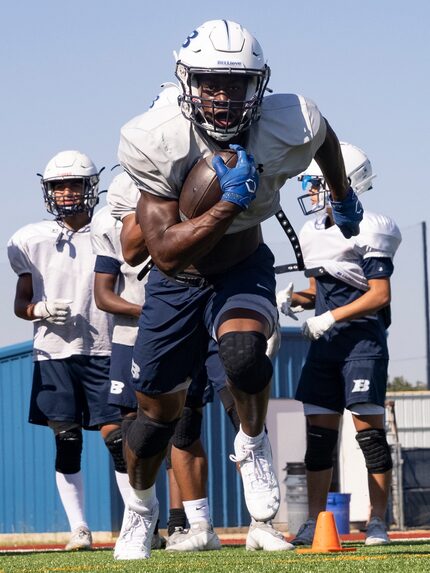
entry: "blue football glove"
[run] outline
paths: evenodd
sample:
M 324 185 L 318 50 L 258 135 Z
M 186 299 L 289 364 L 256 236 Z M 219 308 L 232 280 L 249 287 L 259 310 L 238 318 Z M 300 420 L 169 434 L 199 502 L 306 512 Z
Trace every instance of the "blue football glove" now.
M 362 205 L 354 191 L 350 187 L 344 200 L 340 201 L 335 201 L 330 198 L 330 202 L 332 210 L 333 219 L 336 225 L 338 226 L 345 238 L 349 239 L 351 237 L 359 234 L 359 224 L 363 217 L 363 209 Z
M 233 203 L 245 210 L 255 198 L 258 185 L 258 173 L 255 166 L 254 158 L 246 153 L 245 149 L 238 145 L 230 145 L 229 147 L 237 153 L 238 159 L 236 166 L 233 168 L 228 168 L 220 156 L 214 156 L 212 163 L 220 183 L 222 194 L 221 201 L 225 201 Z

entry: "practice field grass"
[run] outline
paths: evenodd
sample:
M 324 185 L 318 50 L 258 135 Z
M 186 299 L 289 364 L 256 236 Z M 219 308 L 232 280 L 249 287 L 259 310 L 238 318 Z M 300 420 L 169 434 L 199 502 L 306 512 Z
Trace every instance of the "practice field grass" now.
M 160 550 L 154 551 L 150 560 L 122 562 L 114 561 L 111 550 L 100 550 L 79 553 L 51 552 L 24 554 L 0 554 L 0 573 L 117 573 L 128 572 L 174 573 L 191 572 L 232 573 L 254 572 L 271 573 L 287 572 L 292 573 L 355 573 L 359 572 L 368 573 L 386 572 L 395 573 L 422 573 L 430 571 L 430 541 L 396 541 L 387 547 L 373 547 L 365 548 L 362 543 L 350 543 L 343 546 L 356 546 L 358 551 L 339 554 L 314 554 L 298 555 L 294 551 L 280 552 L 246 552 L 244 547 L 224 547 L 221 552 L 181 553 L 174 554 Z

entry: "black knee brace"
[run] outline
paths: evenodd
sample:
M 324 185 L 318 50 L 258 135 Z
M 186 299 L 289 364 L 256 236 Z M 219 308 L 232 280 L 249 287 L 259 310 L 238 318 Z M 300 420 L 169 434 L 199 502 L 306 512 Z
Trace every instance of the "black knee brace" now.
M 273 372 L 273 367 L 270 359 L 266 356 L 267 342 L 265 336 L 261 333 L 252 331 L 250 332 L 230 332 L 223 335 L 219 338 L 219 355 L 223 363 L 228 378 L 231 384 L 247 394 L 255 394 L 261 392 L 270 383 Z
M 338 431 L 331 429 L 315 426 L 307 425 L 307 447 L 305 457 L 305 463 L 307 471 L 320 471 L 332 468 L 333 466 L 333 454 L 338 438 Z
M 73 428 L 69 430 L 62 431 L 55 435 L 56 447 L 56 453 L 55 468 L 57 472 L 64 474 L 73 474 L 79 472 L 81 468 L 81 457 L 83 440 L 82 435 L 82 430 L 79 428 Z
M 135 454 L 140 459 L 150 458 L 162 452 L 166 449 L 170 439 L 174 433 L 177 420 L 170 422 L 162 422 L 152 419 L 145 415 L 143 411 L 139 408 L 136 420 L 129 426 L 127 434 L 127 445 Z
M 127 473 L 127 468 L 123 453 L 123 445 L 122 432 L 121 428 L 117 428 L 108 434 L 104 439 L 105 444 L 109 451 L 111 455 L 113 462 L 115 470 L 120 473 Z
M 202 422 L 202 414 L 195 409 L 185 406 L 182 413 L 181 417 L 176 425 L 173 437 L 171 441 L 172 445 L 179 449 L 184 450 L 190 447 L 194 442 L 200 438 Z
M 356 439 L 363 453 L 365 460 L 368 473 L 375 474 L 384 473 L 392 469 L 393 465 L 390 449 L 386 439 L 386 433 L 384 429 L 371 429 L 361 431 L 356 434 Z

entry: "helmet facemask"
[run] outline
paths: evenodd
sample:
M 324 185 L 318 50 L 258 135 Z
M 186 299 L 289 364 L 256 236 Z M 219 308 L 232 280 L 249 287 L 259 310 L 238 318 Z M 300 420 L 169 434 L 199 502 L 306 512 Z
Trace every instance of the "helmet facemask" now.
M 193 123 L 204 129 L 216 140 L 227 141 L 249 128 L 251 124 L 257 121 L 260 116 L 260 108 L 264 94 L 271 73 L 267 65 L 263 70 L 220 68 L 191 68 L 178 61 L 176 69 L 176 74 L 182 86 L 183 94 L 179 96 L 179 102 L 183 115 Z M 242 78 L 247 81 L 245 97 L 237 100 L 233 99 L 221 100 L 202 96 L 200 82 L 208 75 L 218 75 L 226 77 Z M 223 113 L 223 125 L 217 123 L 214 119 L 221 109 Z
M 330 191 L 320 168 L 314 159 L 311 164 L 297 179 L 301 182 L 302 190 L 307 193 L 298 197 L 299 204 L 302 210 L 305 215 L 313 214 L 324 209 L 329 206 Z M 349 184 L 353 191 L 358 195 L 372 189 L 372 181 L 377 176 L 372 173 L 372 165 L 366 154 L 359 148 L 351 144 L 341 141 L 340 144 L 341 151 Z
M 41 182 L 46 208 L 48 212 L 54 215 L 57 219 L 61 219 L 85 212 L 91 217 L 94 209 L 98 202 L 99 174 L 86 177 L 68 177 L 46 180 L 41 176 Z M 62 193 L 55 190 L 55 188 L 58 183 L 66 180 L 71 181 L 80 181 L 82 186 L 80 195 L 69 199 L 58 196 Z
M 327 205 L 329 193 L 329 189 L 323 177 L 316 175 L 310 175 L 306 174 L 298 177 L 298 179 L 301 183 L 302 189 L 305 193 L 297 198 L 298 201 L 304 215 L 314 214 L 325 209 Z
M 61 151 L 49 161 L 42 175 L 40 175 L 43 194 L 47 211 L 52 214 L 59 220 L 84 212 L 91 218 L 93 211 L 98 202 L 100 174 L 104 168 L 99 171 L 88 156 L 76 150 Z M 65 191 L 66 182 L 68 182 L 69 192 Z

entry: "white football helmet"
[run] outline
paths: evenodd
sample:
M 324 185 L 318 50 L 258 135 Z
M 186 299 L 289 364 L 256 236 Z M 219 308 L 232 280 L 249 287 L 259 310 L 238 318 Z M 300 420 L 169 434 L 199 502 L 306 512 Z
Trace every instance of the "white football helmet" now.
M 99 172 L 90 158 L 86 155 L 78 151 L 71 150 L 69 151 L 63 151 L 54 156 L 48 163 L 41 178 L 41 183 L 47 211 L 53 214 L 60 219 L 81 212 L 88 212 L 91 217 L 94 207 L 98 204 L 99 184 L 100 174 L 103 169 Z M 78 202 L 72 205 L 60 205 L 56 200 L 54 192 L 55 183 L 67 179 L 75 179 L 82 180 L 82 195 Z
M 358 195 L 372 189 L 372 180 L 377 176 L 372 173 L 372 167 L 370 161 L 365 153 L 359 148 L 346 142 L 340 142 L 342 156 L 344 160 L 346 173 L 353 191 Z M 304 214 L 309 215 L 325 208 L 329 194 L 329 189 L 319 166 L 313 159 L 306 171 L 299 175 L 298 180 L 301 181 L 302 188 L 306 193 L 297 198 Z M 312 203 L 309 209 L 309 203 Z
M 192 32 L 183 43 L 178 55 L 176 55 L 176 75 L 180 82 L 183 92 L 178 99 L 183 115 L 192 122 L 206 130 L 210 136 L 217 140 L 227 141 L 237 134 L 249 128 L 260 117 L 260 107 L 270 75 L 270 69 L 265 62 L 262 49 L 256 39 L 241 25 L 227 20 L 213 20 L 205 23 Z M 216 100 L 204 100 L 200 95 L 197 78 L 204 74 L 231 74 L 248 79 L 246 95 L 244 101 L 234 102 L 235 108 L 241 104 L 240 115 L 241 119 L 232 126 L 220 127 L 206 117 L 202 105 L 217 107 Z M 217 105 L 226 110 L 226 102 Z

